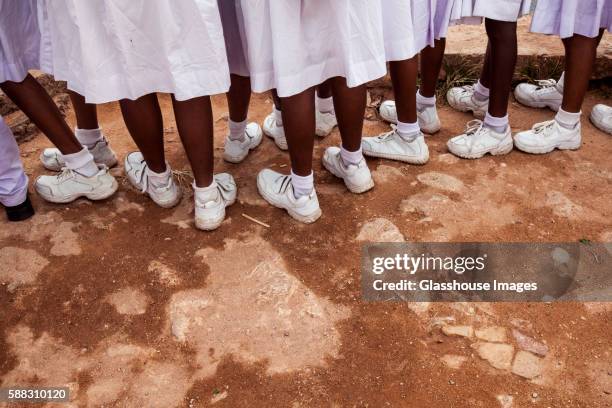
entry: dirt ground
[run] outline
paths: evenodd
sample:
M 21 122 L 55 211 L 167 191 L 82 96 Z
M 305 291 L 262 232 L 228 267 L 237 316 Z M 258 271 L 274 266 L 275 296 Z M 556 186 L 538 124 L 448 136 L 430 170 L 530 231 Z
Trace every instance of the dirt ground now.
M 339 143 L 338 131 L 315 143 L 315 178 L 323 215 L 315 225 L 301 225 L 263 201 L 256 191 L 255 174 L 265 166 L 288 171 L 288 156 L 267 139 L 239 166 L 221 160 L 222 141 L 228 127 L 225 97 L 215 97 L 216 171 L 232 172 L 238 183 L 238 200 L 217 232 L 207 233 L 193 229 L 188 175 L 181 174 L 186 196 L 176 209 L 161 209 L 127 184 L 120 167 L 112 171 L 122 180 L 116 196 L 103 202 L 80 200 L 71 205 L 51 205 L 32 194 L 37 216 L 16 226 L 0 220 L 0 377 L 2 385 L 68 385 L 72 391 L 72 406 L 170 407 L 245 406 L 338 407 L 342 406 L 479 407 L 612 407 L 612 304 L 364 303 L 360 293 L 360 247 L 367 240 L 556 242 L 577 240 L 612 241 L 612 137 L 595 129 L 586 118 L 593 104 L 603 101 L 598 93 L 590 93 L 584 106 L 582 149 L 534 157 L 515 151 L 506 156 L 470 161 L 458 160 L 447 152 L 445 141 L 460 132 L 471 117 L 440 105 L 443 130 L 427 139 L 432 157 L 426 166 L 413 166 L 382 160 L 367 160 L 377 184 L 371 192 L 358 196 L 347 193 L 343 183 L 322 169 L 320 159 L 325 147 Z M 120 158 L 135 148 L 123 124 L 117 103 L 99 106 L 99 117 L 107 137 Z M 175 170 L 189 170 L 175 127 L 169 99 L 161 96 L 165 122 L 167 159 Z M 551 111 L 529 109 L 510 102 L 510 123 L 516 132 L 553 116 Z M 40 135 L 20 146 L 30 180 L 45 172 L 37 158 L 48 142 Z M 261 122 L 272 106 L 269 95 L 258 95 L 251 102 L 250 120 Z M 376 134 L 389 128 L 383 121 L 366 120 L 365 134 Z M 267 229 L 244 218 L 243 213 L 271 225 Z M 74 125 L 72 111 L 66 119 Z

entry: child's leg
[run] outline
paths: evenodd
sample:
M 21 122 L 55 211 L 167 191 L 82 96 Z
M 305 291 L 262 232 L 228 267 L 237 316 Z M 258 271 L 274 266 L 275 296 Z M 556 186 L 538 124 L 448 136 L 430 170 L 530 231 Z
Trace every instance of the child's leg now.
M 173 95 L 172 100 L 178 131 L 192 168 L 196 187 L 206 187 L 211 185 L 213 180 L 214 157 L 213 152 L 213 124 L 211 103 L 209 96 L 205 96 L 194 98 L 184 101 L 177 101 Z
M 345 77 L 335 77 L 325 82 L 331 81 L 330 85 L 333 92 L 334 107 L 342 140 L 342 148 L 349 152 L 354 152 L 361 151 L 361 143 L 365 110 L 366 106 L 366 84 L 351 88 L 348 88 Z
M 310 177 L 312 174 L 312 159 L 314 146 L 315 124 L 315 119 L 314 98 L 315 88 L 313 87 L 295 95 L 289 97 L 279 98 L 282 105 L 282 119 L 290 155 L 292 173 L 298 176 L 305 177 Z
M 481 76 L 481 83 L 490 89 L 490 93 L 488 114 L 496 118 L 501 118 L 506 117 L 513 76 L 517 58 L 517 49 L 516 22 L 507 22 L 488 19 L 485 19 L 485 25 L 489 41 L 489 45 L 487 51 L 487 60 L 483 69 L 483 76 Z M 487 71 L 491 77 L 487 78 Z
M 435 40 L 433 48 L 429 46 L 423 49 L 420 54 L 421 80 L 421 84 L 419 88 L 419 92 L 423 97 L 430 98 L 435 96 L 437 84 L 442 64 L 445 51 L 446 39 L 442 38 L 443 39 Z
M 123 99 L 119 102 L 126 126 L 130 134 L 137 145 L 145 160 L 150 170 L 156 173 L 164 173 L 166 170 L 166 165 L 164 152 L 163 131 L 163 123 L 161 111 L 156 94 L 149 94 L 134 100 Z
M 1 84 L 0 87 L 4 92 L 60 150 L 64 155 L 68 155 L 80 152 L 83 148 L 74 135 L 66 123 L 57 107 L 51 98 L 45 90 L 29 73 L 21 83 L 7 81 Z
M 566 112 L 579 113 L 587 91 L 594 64 L 596 59 L 596 51 L 603 34 L 602 29 L 598 37 L 591 38 L 575 34 L 573 37 L 563 39 L 566 54 L 564 87 L 562 109 Z

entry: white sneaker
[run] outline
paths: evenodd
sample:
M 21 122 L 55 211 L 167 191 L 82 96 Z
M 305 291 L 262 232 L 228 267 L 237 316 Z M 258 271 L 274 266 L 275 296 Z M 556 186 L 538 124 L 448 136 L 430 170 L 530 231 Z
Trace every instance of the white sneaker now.
M 450 152 L 459 157 L 467 159 L 475 159 L 483 157 L 487 153 L 494 155 L 501 155 L 509 153 L 513 147 L 513 142 L 510 127 L 509 125 L 504 133 L 498 133 L 491 129 L 483 126 L 483 122 L 479 120 L 472 120 L 467 125 L 466 131 L 464 134 L 454 137 L 446 143 Z
M 417 111 L 418 122 L 422 132 L 429 134 L 433 134 L 439 131 L 441 127 L 441 123 L 438 115 L 436 105 L 432 106 L 427 106 L 422 109 Z M 382 119 L 393 124 L 397 124 L 398 120 L 395 101 L 391 100 L 382 102 L 379 108 L 379 112 Z
M 337 124 L 337 119 L 334 111 L 330 112 L 321 112 L 317 109 L 315 109 L 316 125 L 316 135 L 320 137 L 325 137 L 329 135 Z
M 483 119 L 488 109 L 489 99 L 481 101 L 474 97 L 475 89 L 473 85 L 467 85 L 462 87 L 455 87 L 450 89 L 447 93 L 447 99 L 450 106 L 462 112 L 472 112 L 475 117 L 478 118 Z
M 516 100 L 522 104 L 530 107 L 539 108 L 547 107 L 554 111 L 558 111 L 563 99 L 563 95 L 558 88 L 557 81 L 553 79 L 546 80 L 541 80 L 537 81 L 537 85 L 525 83 L 521 83 L 515 88 L 514 93 Z
M 362 141 L 362 147 L 364 155 L 369 156 L 401 161 L 412 164 L 425 164 L 429 159 L 429 151 L 422 132 L 411 139 L 405 139 L 398 133 L 396 129 L 390 131 L 376 137 L 365 137 Z
M 225 218 L 225 208 L 235 203 L 237 192 L 237 188 L 233 177 L 227 173 L 221 173 L 213 176 L 213 182 L 210 187 L 196 189 L 194 183 L 195 217 L 195 224 L 198 229 L 210 231 L 219 227 Z
M 283 126 L 277 124 L 274 111 L 265 118 L 263 125 L 263 131 L 265 135 L 273 139 L 276 145 L 282 150 L 287 150 L 288 147 Z
M 590 116 L 590 120 L 596 127 L 605 132 L 612 134 L 612 107 L 602 104 L 598 104 L 593 107 Z
M 286 210 L 292 218 L 304 223 L 314 223 L 321 215 L 321 211 L 315 189 L 308 195 L 302 196 L 299 198 L 295 198 L 290 175 L 284 175 L 268 169 L 264 169 L 258 173 L 257 182 L 258 190 L 262 197 L 269 203 L 276 207 Z
M 374 187 L 374 183 L 369 169 L 364 158 L 357 164 L 345 164 L 340 154 L 341 148 L 334 146 L 327 148 L 322 159 L 323 166 L 330 172 L 337 177 L 343 179 L 347 187 L 351 192 L 359 194 L 367 191 Z
M 226 136 L 223 157 L 227 161 L 233 163 L 239 163 L 246 158 L 250 150 L 255 149 L 262 142 L 262 131 L 260 126 L 255 123 L 249 123 L 246 127 L 244 140 L 233 140 Z
M 107 140 L 104 138 L 95 144 L 93 148 L 87 150 L 93 155 L 95 163 L 107 166 L 109 168 L 114 167 L 118 161 L 114 152 L 110 147 Z M 40 160 L 45 168 L 52 171 L 61 171 L 64 166 L 65 168 L 65 161 L 59 149 L 55 148 L 45 148 L 40 156 Z
M 166 164 L 170 172 L 167 182 L 160 184 L 151 181 L 148 174 L 149 170 L 144 158 L 140 152 L 130 152 L 126 157 L 124 162 L 125 172 L 129 181 L 132 185 L 143 193 L 148 195 L 155 203 L 164 208 L 171 208 L 180 202 L 182 192 L 175 182 L 168 164 Z
M 515 135 L 514 140 L 515 146 L 522 151 L 534 154 L 542 154 L 550 152 L 555 149 L 566 150 L 577 150 L 581 145 L 581 126 L 579 122 L 574 129 L 568 129 L 562 126 L 556 120 L 551 120 L 534 125 L 532 129 L 528 131 L 521 132 Z
M 73 170 L 64 167 L 59 174 L 52 176 L 45 175 L 38 177 L 35 183 L 35 188 L 39 195 L 47 201 L 55 203 L 69 203 L 80 197 L 85 197 L 91 200 L 102 200 L 107 198 L 114 194 L 118 187 L 118 183 L 108 170 L 106 166 L 98 164 L 99 172 L 93 176 L 87 177 Z

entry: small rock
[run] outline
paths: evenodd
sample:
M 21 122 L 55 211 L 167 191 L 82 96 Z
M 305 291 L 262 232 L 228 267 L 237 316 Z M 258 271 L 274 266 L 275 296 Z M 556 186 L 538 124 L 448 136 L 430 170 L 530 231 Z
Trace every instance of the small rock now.
M 496 326 L 491 326 L 478 329 L 475 330 L 475 336 L 480 339 L 489 342 L 495 342 L 502 343 L 506 342 L 507 338 L 506 334 L 506 330 L 504 327 Z
M 445 335 L 449 336 L 472 337 L 473 335 L 473 328 L 470 326 L 460 326 L 450 325 L 446 325 L 442 327 L 442 331 Z
M 528 379 L 532 379 L 541 375 L 542 371 L 542 364 L 541 359 L 532 353 L 520 350 L 516 355 L 512 368 L 512 372 L 515 374 Z
M 489 343 L 478 343 L 473 346 L 481 358 L 487 361 L 495 368 L 502 370 L 507 370 L 511 368 L 514 349 L 512 345 L 507 344 Z
M 513 329 L 512 332 L 514 338 L 521 349 L 543 357 L 547 355 L 548 351 L 549 351 L 548 346 L 526 335 L 515 329 Z

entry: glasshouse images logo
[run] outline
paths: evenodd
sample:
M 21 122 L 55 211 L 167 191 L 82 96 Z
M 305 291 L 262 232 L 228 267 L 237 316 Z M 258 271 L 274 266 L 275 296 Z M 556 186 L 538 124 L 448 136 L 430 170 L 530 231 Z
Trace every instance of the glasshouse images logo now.
M 486 267 L 487 254 L 481 254 L 475 257 L 465 256 L 459 256 L 455 257 L 447 256 L 431 256 L 423 254 L 415 256 L 407 254 L 396 254 L 395 256 L 381 257 L 376 257 L 372 258 L 372 272 L 377 275 L 381 275 L 388 271 L 401 271 L 413 275 L 420 271 L 438 271 L 453 272 L 460 275 L 466 272 L 477 271 L 483 271 Z

